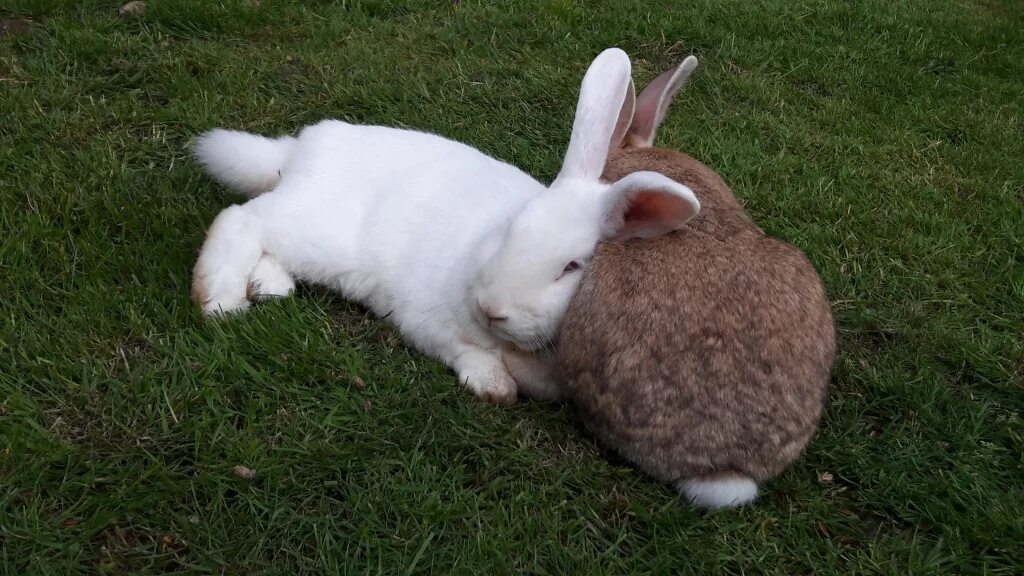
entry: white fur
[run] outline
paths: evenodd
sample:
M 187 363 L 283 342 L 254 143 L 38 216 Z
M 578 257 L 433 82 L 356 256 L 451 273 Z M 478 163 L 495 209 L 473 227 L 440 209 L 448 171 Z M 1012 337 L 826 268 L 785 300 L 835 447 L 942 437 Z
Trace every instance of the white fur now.
M 608 153 L 619 122 L 620 113 L 626 102 L 632 108 L 632 101 L 628 98 L 632 89 L 631 64 L 627 55 L 621 50 L 613 48 L 603 51 L 592 63 L 585 74 L 581 87 L 581 97 L 578 102 L 569 145 L 558 180 L 575 178 L 593 181 L 599 179 L 604 168 Z
M 246 289 L 251 281 L 258 295 L 284 295 L 292 290 L 291 278 L 327 285 L 395 323 L 409 344 L 449 365 L 478 396 L 495 401 L 514 400 L 517 386 L 501 358 L 510 341 L 526 351 L 544 346 L 551 338 L 579 282 L 580 270 L 562 274 L 569 261 L 587 262 L 598 241 L 620 231 L 607 222 L 621 223 L 638 178 L 605 185 L 599 179 L 630 72 L 628 59 L 621 50 L 611 49 L 599 55 L 584 81 L 565 168 L 549 189 L 518 169 L 457 142 L 421 132 L 327 120 L 306 128 L 294 139 L 262 140 L 257 136 L 217 130 L 200 139 L 195 152 L 214 177 L 235 189 L 254 193 L 281 174 L 272 190 L 222 212 L 212 225 L 194 271 L 194 291 L 207 315 L 247 308 Z M 657 193 L 681 199 L 694 214 L 699 206 L 690 190 L 670 180 L 639 177 Z
M 278 137 L 273 139 L 234 130 L 215 129 L 199 137 L 194 146 L 195 156 L 211 176 L 230 189 L 246 197 L 251 198 L 275 188 L 281 178 L 281 171 L 294 146 L 294 138 L 287 136 Z
M 293 279 L 279 262 L 271 256 L 264 254 L 260 259 L 250 277 L 250 297 L 258 301 L 270 298 L 289 296 L 295 290 L 295 283 Z
M 695 506 L 708 509 L 717 509 L 740 506 L 753 502 L 757 498 L 758 486 L 752 479 L 746 477 L 730 476 L 725 476 L 720 478 L 700 479 L 692 479 L 679 482 L 678 488 L 688 501 Z

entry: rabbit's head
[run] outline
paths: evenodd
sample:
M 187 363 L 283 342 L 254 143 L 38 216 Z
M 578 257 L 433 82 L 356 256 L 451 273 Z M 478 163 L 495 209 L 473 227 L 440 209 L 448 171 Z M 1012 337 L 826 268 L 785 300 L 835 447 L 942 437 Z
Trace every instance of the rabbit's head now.
M 531 351 L 550 343 L 599 242 L 657 237 L 678 228 L 697 213 L 700 206 L 691 189 L 656 172 L 637 171 L 610 183 L 600 179 L 610 150 L 621 143 L 632 123 L 635 100 L 629 59 L 621 49 L 607 49 L 594 60 L 583 79 L 570 142 L 561 171 L 548 190 L 534 198 L 488 246 L 482 246 L 483 262 L 469 287 L 470 304 L 480 323 L 501 339 Z
M 654 142 L 659 128 L 665 117 L 673 98 L 688 81 L 698 65 L 698 59 L 691 55 L 669 70 L 656 77 L 638 96 L 632 109 L 625 106 L 619 120 L 621 126 L 611 144 L 603 176 L 608 181 L 641 170 L 656 171 L 688 186 L 696 195 L 701 205 L 700 217 L 689 222 L 688 227 L 721 239 L 743 231 L 763 233 L 752 221 L 727 184 L 717 172 L 693 156 L 678 150 L 654 147 Z

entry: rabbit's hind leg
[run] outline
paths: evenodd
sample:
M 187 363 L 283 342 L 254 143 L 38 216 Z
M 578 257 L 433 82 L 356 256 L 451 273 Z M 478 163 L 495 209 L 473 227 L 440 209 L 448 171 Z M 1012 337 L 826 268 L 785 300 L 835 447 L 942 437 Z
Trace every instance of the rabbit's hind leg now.
M 520 395 L 543 401 L 555 402 L 563 399 L 562 388 L 557 378 L 554 367 L 553 360 L 544 353 L 525 352 L 513 349 L 507 349 L 502 351 L 502 358 L 505 366 L 517 385 L 517 390 Z
M 192 298 L 202 309 L 203 315 L 213 315 L 243 310 L 249 307 L 248 292 L 249 280 L 263 254 L 260 222 L 249 213 L 243 205 L 226 208 L 216 218 L 210 228 L 193 271 Z
M 248 299 L 254 302 L 259 302 L 291 295 L 295 288 L 295 283 L 292 277 L 284 268 L 277 259 L 264 252 L 250 276 L 247 289 Z

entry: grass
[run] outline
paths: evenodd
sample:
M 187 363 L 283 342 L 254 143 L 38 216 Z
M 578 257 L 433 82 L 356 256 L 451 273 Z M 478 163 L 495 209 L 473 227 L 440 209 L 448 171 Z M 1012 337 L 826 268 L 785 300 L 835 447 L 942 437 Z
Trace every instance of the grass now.
M 0 549 L 3 574 L 165 573 L 226 574 L 368 573 L 1017 574 L 1024 572 L 1024 227 L 1024 9 L 1015 0 L 799 0 L 583 3 L 565 0 L 280 2 L 151 0 L 142 18 L 118 17 L 118 1 L 8 0 L 0 11 Z M 285 133 L 324 117 L 415 127 L 450 135 L 549 180 L 556 173 L 568 134 L 579 79 L 591 57 L 611 44 L 630 52 L 640 84 L 692 51 L 704 63 L 669 115 L 659 143 L 692 152 L 720 171 L 764 228 L 803 247 L 820 271 L 834 300 L 841 349 L 822 429 L 801 460 L 768 486 L 758 506 L 712 515 L 682 507 L 674 492 L 605 457 L 581 431 L 570 409 L 525 402 L 509 409 L 480 404 L 461 391 L 447 370 L 404 348 L 393 329 L 354 306 L 315 289 L 224 323 L 203 323 L 188 299 L 189 273 L 206 226 L 230 200 L 189 161 L 185 145 L 198 132 L 216 126 Z M 251 481 L 234 477 L 236 464 L 257 472 Z

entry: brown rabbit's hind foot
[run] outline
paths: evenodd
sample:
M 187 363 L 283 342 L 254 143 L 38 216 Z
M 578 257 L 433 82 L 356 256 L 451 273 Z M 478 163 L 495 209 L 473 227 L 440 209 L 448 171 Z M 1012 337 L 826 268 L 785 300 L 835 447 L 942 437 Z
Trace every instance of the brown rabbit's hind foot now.
M 734 472 L 724 472 L 706 476 L 679 481 L 676 485 L 682 496 L 692 505 L 699 508 L 713 510 L 742 506 L 751 503 L 756 499 L 758 491 L 757 483 L 747 476 Z

